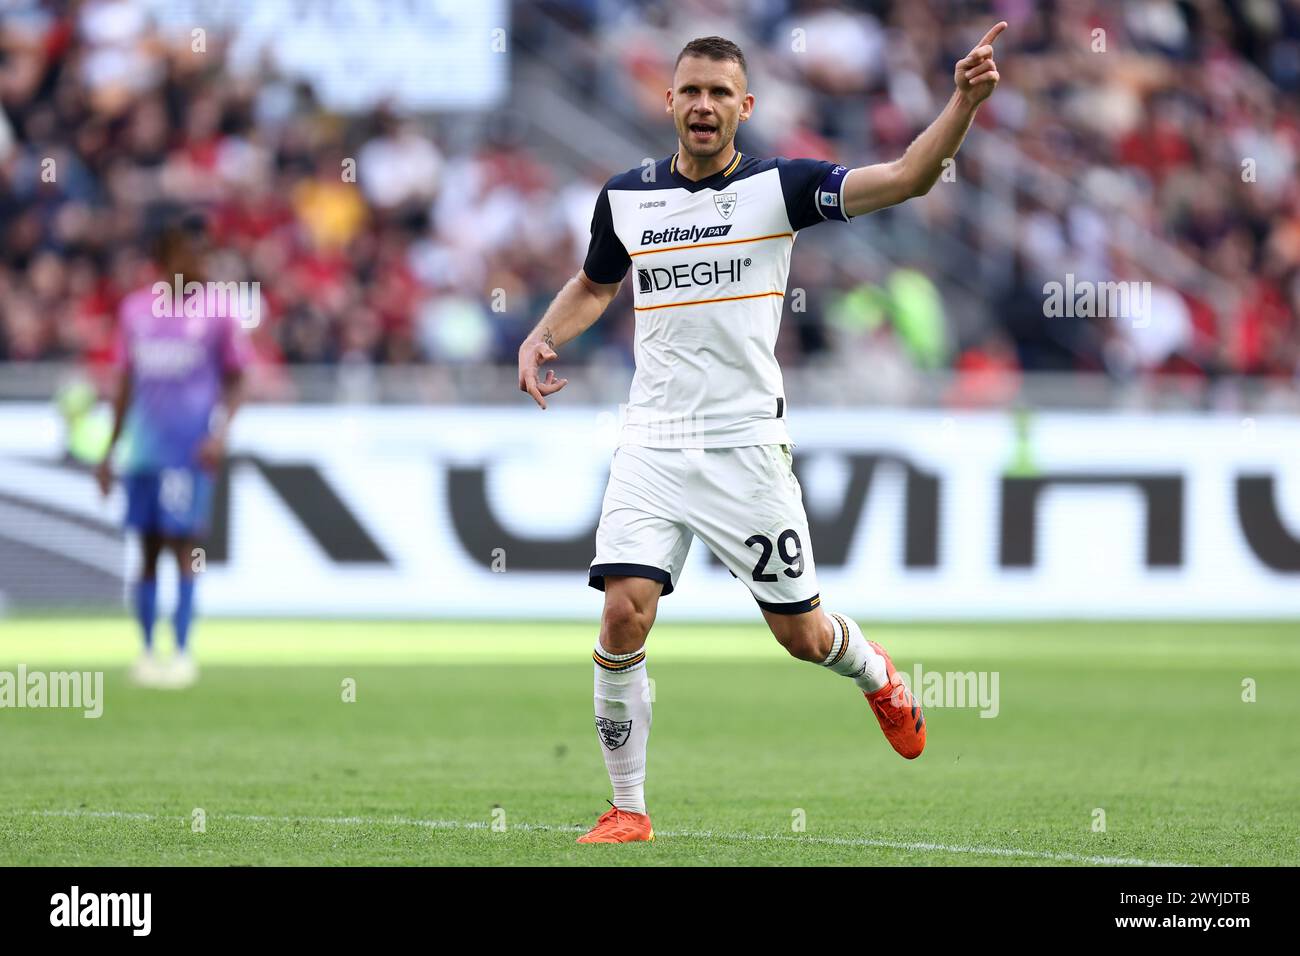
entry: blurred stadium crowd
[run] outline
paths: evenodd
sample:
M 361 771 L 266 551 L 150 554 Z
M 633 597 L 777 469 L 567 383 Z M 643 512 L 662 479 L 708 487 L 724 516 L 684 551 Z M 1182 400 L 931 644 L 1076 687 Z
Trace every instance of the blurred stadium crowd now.
M 809 287 L 807 312 L 788 316 L 781 346 L 785 363 L 850 362 L 863 350 L 886 351 L 920 368 L 1095 370 L 1118 376 L 1175 372 L 1294 379 L 1300 372 L 1300 192 L 1294 172 L 1300 143 L 1300 4 L 1292 0 L 1192 0 L 819 3 L 794 0 L 683 0 L 673 3 L 548 0 L 512 7 L 512 32 L 542 62 L 559 62 L 591 92 L 593 113 L 616 108 L 658 135 L 658 155 L 668 155 L 673 135 L 661 99 L 677 49 L 691 36 L 722 32 L 746 47 L 761 100 L 753 122 L 742 128 L 741 149 L 761 154 L 829 158 L 849 165 L 894 158 L 940 109 L 952 86 L 952 65 L 996 18 L 1013 24 L 998 42 L 1002 81 L 978 124 L 1075 186 L 1059 209 L 1019 198 L 1014 230 L 957 237 L 1006 261 L 1005 281 L 987 289 L 976 322 L 955 322 L 953 301 L 963 296 L 942 270 L 914 260 L 885 275 L 842 266 L 833 243 L 800 244 L 790 285 Z M 224 70 L 221 34 L 195 54 L 189 36 L 161 32 L 134 0 L 4 0 L 0 13 L 0 360 L 106 359 L 112 348 L 116 304 L 125 293 L 156 278 L 148 264 L 148 236 L 176 209 L 201 209 L 208 222 L 208 278 L 260 280 L 266 318 L 252 335 L 264 369 L 295 363 L 513 363 L 517 344 L 585 252 L 592 201 L 609 168 L 558 162 L 508 122 L 485 122 L 472 145 L 448 145 L 437 119 L 381 107 L 363 115 L 331 115 L 305 86 L 265 66 L 253 73 Z M 1071 272 L 1085 278 L 1154 280 L 1154 315 L 1146 322 L 1045 317 L 1043 284 Z M 1227 296 L 1148 274 L 1109 240 L 1107 227 L 1117 207 L 1183 255 Z M 629 363 L 633 321 L 627 284 L 616 305 L 565 357 Z M 931 230 L 954 230 L 942 184 L 910 214 Z

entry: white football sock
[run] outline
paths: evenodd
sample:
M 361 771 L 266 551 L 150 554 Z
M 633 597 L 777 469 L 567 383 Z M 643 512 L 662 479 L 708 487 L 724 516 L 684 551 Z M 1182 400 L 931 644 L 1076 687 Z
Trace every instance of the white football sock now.
M 598 641 L 593 655 L 595 662 L 594 696 L 596 729 L 613 789 L 613 803 L 618 809 L 645 814 L 644 787 L 648 738 L 652 718 L 650 686 L 646 668 L 644 647 L 632 653 L 617 656 L 605 650 Z
M 859 626 L 851 618 L 834 612 L 826 611 L 833 627 L 834 637 L 831 652 L 821 664 L 838 674 L 850 677 L 866 694 L 878 690 L 887 684 L 888 678 L 885 660 L 869 646 Z

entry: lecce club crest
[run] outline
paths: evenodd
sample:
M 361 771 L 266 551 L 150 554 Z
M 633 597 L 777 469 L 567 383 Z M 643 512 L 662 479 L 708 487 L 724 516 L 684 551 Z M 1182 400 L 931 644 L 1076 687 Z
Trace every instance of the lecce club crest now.
M 714 196 L 714 202 L 717 209 L 724 220 L 729 219 L 736 208 L 737 202 L 737 194 L 736 192 L 718 194 Z
M 629 737 L 632 721 L 619 721 L 597 716 L 596 721 L 596 726 L 604 744 L 610 751 L 615 750 L 626 744 Z

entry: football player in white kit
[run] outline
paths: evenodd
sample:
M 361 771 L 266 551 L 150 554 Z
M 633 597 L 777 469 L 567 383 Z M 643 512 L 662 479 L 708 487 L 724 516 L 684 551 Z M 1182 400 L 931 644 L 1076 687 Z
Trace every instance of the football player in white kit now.
M 1008 25 L 1000 21 L 955 67 L 955 92 L 939 116 L 896 161 L 851 169 L 819 160 L 755 159 L 736 150 L 733 136 L 754 109 L 743 52 L 720 36 L 693 40 L 680 53 L 665 107 L 677 126 L 678 150 L 672 157 L 612 177 L 601 190 L 594 212 L 589 250 L 583 268 L 564 286 L 519 350 L 519 386 L 541 406 L 567 383 L 550 370 L 540 379 L 539 368 L 601 316 L 629 270 L 634 271 L 635 375 L 599 521 L 589 584 L 605 592 L 604 609 L 594 655 L 596 729 L 614 791 L 611 807 L 579 842 L 630 842 L 654 839 L 643 793 L 651 713 L 645 646 L 660 596 L 672 593 L 694 536 L 700 538 L 751 590 L 776 639 L 793 655 L 847 677 L 862 691 L 893 749 L 909 760 L 922 753 L 926 738 L 925 718 L 882 647 L 866 639 L 853 619 L 822 607 L 800 486 L 793 473 L 781 372 L 774 354 L 795 234 L 826 219 L 844 221 L 928 192 L 960 145 L 978 108 L 1000 79 L 991 43 Z

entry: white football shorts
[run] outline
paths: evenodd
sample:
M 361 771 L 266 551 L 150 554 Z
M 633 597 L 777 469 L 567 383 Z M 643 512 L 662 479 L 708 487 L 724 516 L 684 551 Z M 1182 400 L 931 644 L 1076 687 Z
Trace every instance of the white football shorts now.
M 614 454 L 596 537 L 596 554 L 589 570 L 589 585 L 603 591 L 605 575 L 640 576 L 663 583 L 663 595 L 672 594 L 694 537 L 698 536 L 735 576 L 749 587 L 760 607 L 775 613 L 798 614 L 818 607 L 820 600 L 801 488 L 794 474 L 789 445 L 770 444 L 715 448 L 655 448 L 622 444 Z

